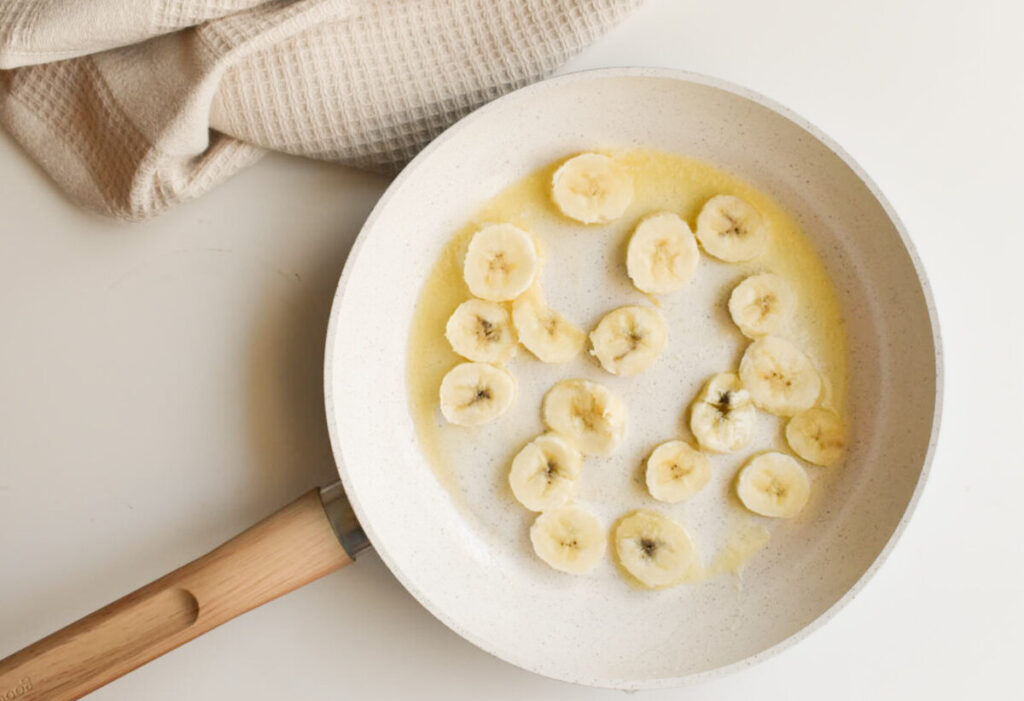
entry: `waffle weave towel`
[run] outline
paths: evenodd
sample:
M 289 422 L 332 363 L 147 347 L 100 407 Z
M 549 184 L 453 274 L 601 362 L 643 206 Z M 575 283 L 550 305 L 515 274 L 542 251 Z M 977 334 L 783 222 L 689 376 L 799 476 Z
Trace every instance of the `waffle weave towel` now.
M 88 207 L 120 218 L 147 218 L 176 203 L 200 195 L 271 149 L 392 173 L 449 124 L 482 103 L 550 73 L 621 19 L 638 0 L 76 0 L 0 0 L 0 122 L 72 198 Z

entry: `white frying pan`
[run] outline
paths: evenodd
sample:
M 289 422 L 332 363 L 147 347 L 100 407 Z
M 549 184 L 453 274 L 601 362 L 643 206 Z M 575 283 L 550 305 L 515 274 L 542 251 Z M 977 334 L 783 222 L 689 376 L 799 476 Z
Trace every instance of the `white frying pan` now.
M 248 609 L 347 564 L 369 541 L 406 588 L 448 627 L 492 654 L 534 672 L 572 682 L 629 689 L 680 684 L 755 662 L 797 640 L 837 610 L 881 563 L 908 519 L 924 481 L 939 425 L 941 358 L 935 311 L 921 265 L 898 219 L 872 182 L 844 152 L 805 121 L 758 95 L 705 77 L 658 69 L 608 69 L 559 77 L 519 90 L 464 118 L 421 153 L 392 184 L 365 225 L 349 257 L 338 288 L 327 339 L 325 388 L 329 429 L 344 491 L 337 485 L 311 492 L 221 548 L 0 662 L 0 698 L 74 699 Z M 407 404 L 407 334 L 419 288 L 449 236 L 503 186 L 560 156 L 596 146 L 642 146 L 696 157 L 735 173 L 776 198 L 801 223 L 833 277 L 845 314 L 849 344 L 851 444 L 848 459 L 829 489 L 830 507 L 776 539 L 751 563 L 740 589 L 727 576 L 662 592 L 636 592 L 614 577 L 572 578 L 545 570 L 522 544 L 526 533 L 509 534 L 507 547 L 450 497 L 421 451 Z

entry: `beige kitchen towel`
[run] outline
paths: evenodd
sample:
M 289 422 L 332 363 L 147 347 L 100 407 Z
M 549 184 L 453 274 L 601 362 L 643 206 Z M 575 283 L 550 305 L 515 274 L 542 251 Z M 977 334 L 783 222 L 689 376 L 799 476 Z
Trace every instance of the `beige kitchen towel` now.
M 394 172 L 440 131 L 478 105 L 546 75 L 610 28 L 642 0 L 49 0 L 0 0 L 0 122 L 70 196 L 85 206 L 122 218 L 139 219 L 201 194 L 271 149 L 387 172 Z

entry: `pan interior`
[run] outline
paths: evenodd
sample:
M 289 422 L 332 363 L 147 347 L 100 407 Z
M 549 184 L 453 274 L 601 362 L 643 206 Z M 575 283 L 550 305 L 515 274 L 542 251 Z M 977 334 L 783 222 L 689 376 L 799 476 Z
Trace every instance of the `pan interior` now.
M 628 688 L 670 684 L 751 658 L 795 635 L 837 603 L 872 566 L 900 524 L 918 484 L 929 449 L 936 403 L 936 350 L 929 306 L 915 262 L 886 208 L 845 160 L 803 127 L 759 101 L 702 80 L 654 71 L 606 71 L 563 77 L 524 89 L 479 111 L 442 136 L 398 178 L 368 222 L 343 276 L 333 313 L 326 376 L 330 430 L 344 485 L 375 547 L 406 587 L 442 621 L 481 647 L 527 669 L 569 681 Z M 742 178 L 780 203 L 798 222 L 828 269 L 845 315 L 849 371 L 846 407 L 852 428 L 849 453 L 840 473 L 829 481 L 828 505 L 775 541 L 746 570 L 741 587 L 730 576 L 665 592 L 639 592 L 614 579 L 575 579 L 542 569 L 526 548 L 495 549 L 493 535 L 459 505 L 424 455 L 409 409 L 406 371 L 407 335 L 421 285 L 453 233 L 503 187 L 564 154 L 595 148 L 652 148 L 708 161 Z

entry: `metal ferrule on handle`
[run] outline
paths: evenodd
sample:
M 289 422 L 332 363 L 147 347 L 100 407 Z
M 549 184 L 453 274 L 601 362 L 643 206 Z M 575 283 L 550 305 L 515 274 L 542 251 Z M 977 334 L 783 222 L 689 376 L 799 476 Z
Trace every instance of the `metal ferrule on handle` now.
M 354 561 L 359 553 L 370 548 L 371 544 L 365 533 L 356 518 L 340 481 L 337 481 L 320 489 L 320 498 L 327 516 L 338 540 L 350 558 Z

